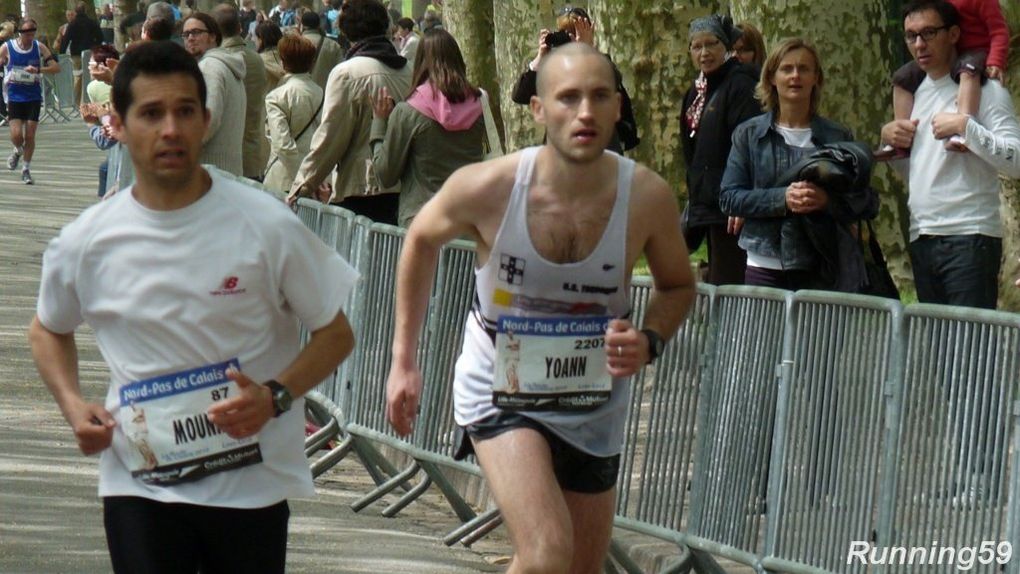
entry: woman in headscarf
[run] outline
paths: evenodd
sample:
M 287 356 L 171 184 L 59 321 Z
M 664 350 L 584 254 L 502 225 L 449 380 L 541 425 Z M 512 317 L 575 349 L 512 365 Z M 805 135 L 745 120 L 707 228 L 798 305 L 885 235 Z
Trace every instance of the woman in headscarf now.
M 686 176 L 688 203 L 684 213 L 684 233 L 690 250 L 695 250 L 706 236 L 708 241 L 708 269 L 706 282 L 718 285 L 743 283 L 746 254 L 737 243 L 741 222 L 738 218 L 725 216 L 719 206 L 720 186 L 730 150 L 732 133 L 740 123 L 761 113 L 760 105 L 753 96 L 757 82 L 756 71 L 732 56 L 732 47 L 740 35 L 728 16 L 711 15 L 690 22 L 689 43 L 692 61 L 700 72 L 684 98 L 681 115 L 683 153 L 687 168 Z

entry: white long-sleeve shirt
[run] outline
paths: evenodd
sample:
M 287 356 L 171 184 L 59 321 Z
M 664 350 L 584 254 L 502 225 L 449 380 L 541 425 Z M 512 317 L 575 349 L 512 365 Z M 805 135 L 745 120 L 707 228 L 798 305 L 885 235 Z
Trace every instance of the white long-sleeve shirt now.
M 957 113 L 958 85 L 947 75 L 938 80 L 926 78 L 916 92 L 912 118 L 919 121 L 909 161 L 897 162 L 897 170 L 903 174 L 909 165 L 909 178 L 910 240 L 914 241 L 921 235 L 964 235 L 979 234 L 995 237 L 1002 237 L 999 173 L 1012 178 L 1020 178 L 1020 126 L 1009 93 L 998 81 L 988 81 L 982 90 L 979 112 L 969 120 L 964 136 L 970 153 L 946 151 L 943 140 L 935 139 L 931 126 L 934 115 L 943 112 Z

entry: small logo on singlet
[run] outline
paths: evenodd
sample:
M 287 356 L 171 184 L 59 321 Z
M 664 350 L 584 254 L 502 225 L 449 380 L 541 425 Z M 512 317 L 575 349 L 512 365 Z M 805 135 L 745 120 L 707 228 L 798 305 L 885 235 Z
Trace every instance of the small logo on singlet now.
M 512 285 L 522 285 L 525 266 L 525 260 L 520 258 L 504 254 L 501 254 L 500 265 L 498 276 L 500 280 Z
M 246 293 L 246 288 L 239 288 L 239 278 L 235 276 L 229 276 L 224 279 L 219 288 L 210 292 L 211 295 L 217 296 L 236 295 Z
M 608 264 L 602 264 L 602 270 L 605 271 L 609 271 L 615 268 L 615 265 L 606 263 Z

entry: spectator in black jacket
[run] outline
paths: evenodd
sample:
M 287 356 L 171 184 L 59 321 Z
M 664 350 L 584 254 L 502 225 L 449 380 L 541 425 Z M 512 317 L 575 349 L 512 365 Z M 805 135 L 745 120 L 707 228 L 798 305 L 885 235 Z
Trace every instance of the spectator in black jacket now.
M 518 80 L 512 93 L 512 99 L 515 103 L 526 105 L 530 103 L 531 97 L 537 95 L 537 71 L 540 60 L 552 49 L 569 41 L 580 41 L 594 46 L 594 26 L 586 10 L 575 7 L 567 7 L 557 19 L 557 32 L 544 29 L 540 32 L 538 54 Z M 617 88 L 622 98 L 620 119 L 616 125 L 616 132 L 606 149 L 619 153 L 632 149 L 640 143 L 630 98 L 623 84 L 622 76 L 614 63 L 613 68 L 616 79 Z
M 687 169 L 686 176 L 688 203 L 684 211 L 683 231 L 690 250 L 696 250 L 706 235 L 708 240 L 708 270 L 705 282 L 717 284 L 743 284 L 747 253 L 736 244 L 742 222 L 739 218 L 725 216 L 719 208 L 720 185 L 730 151 L 732 133 L 740 123 L 763 112 L 754 96 L 758 70 L 740 62 L 730 51 L 740 34 L 728 17 L 713 15 L 691 21 L 689 35 L 691 59 L 700 72 L 685 96 L 681 116 L 683 153 Z
M 74 81 L 74 90 L 75 106 L 80 105 L 80 101 L 82 89 L 82 63 L 81 56 L 82 52 L 103 43 L 103 35 L 102 30 L 98 23 L 87 16 L 86 11 L 86 4 L 79 1 L 75 8 L 75 17 L 67 26 L 60 52 L 63 54 L 65 46 L 69 48 L 69 52 L 72 60 Z

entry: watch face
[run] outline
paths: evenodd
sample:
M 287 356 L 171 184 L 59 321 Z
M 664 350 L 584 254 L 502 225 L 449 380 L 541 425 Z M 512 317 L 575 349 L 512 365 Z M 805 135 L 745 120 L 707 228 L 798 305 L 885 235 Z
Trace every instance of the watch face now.
M 289 392 L 284 388 L 281 389 L 274 394 L 274 402 L 277 408 L 281 413 L 289 411 L 292 405 L 293 399 Z

